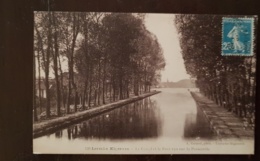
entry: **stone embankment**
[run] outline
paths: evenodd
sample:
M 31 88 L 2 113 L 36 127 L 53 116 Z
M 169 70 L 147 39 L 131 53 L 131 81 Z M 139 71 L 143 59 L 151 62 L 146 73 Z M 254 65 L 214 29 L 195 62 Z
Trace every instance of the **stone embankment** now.
M 54 132 L 59 129 L 70 125 L 74 123 L 76 123 L 82 120 L 88 119 L 90 118 L 98 115 L 111 110 L 122 106 L 131 103 L 145 98 L 156 94 L 160 93 L 160 91 L 151 91 L 153 92 L 143 94 L 138 96 L 136 96 L 126 99 L 104 105 L 87 110 L 75 113 L 49 120 L 46 120 L 42 122 L 36 123 L 33 124 L 33 138 L 39 137 L 49 133 Z
M 199 110 L 201 110 L 209 122 L 210 126 L 217 135 L 218 137 L 223 138 L 229 138 L 246 139 L 250 139 L 254 138 L 254 130 L 246 127 L 243 121 L 243 119 L 230 112 L 226 109 L 220 106 L 219 106 L 212 101 L 208 99 L 200 93 L 198 92 L 191 92 L 191 94 L 197 104 L 198 111 Z

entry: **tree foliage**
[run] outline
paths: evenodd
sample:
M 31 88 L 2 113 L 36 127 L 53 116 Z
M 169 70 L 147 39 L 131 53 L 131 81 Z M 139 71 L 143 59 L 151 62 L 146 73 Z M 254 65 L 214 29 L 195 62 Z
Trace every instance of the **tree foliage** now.
M 179 38 L 186 69 L 189 74 L 196 79 L 197 85 L 201 92 L 217 103 L 235 112 L 240 116 L 252 118 L 251 122 L 253 122 L 254 117 L 255 81 L 255 63 L 256 59 L 255 54 L 251 57 L 233 56 L 221 56 L 222 16 L 212 15 L 176 15 L 175 20 L 174 20 L 179 34 Z
M 149 32 L 144 25 L 145 14 L 115 13 L 89 13 L 47 12 L 35 12 L 35 49 L 40 49 L 35 54 L 35 58 L 39 58 L 42 65 L 38 67 L 43 69 L 45 74 L 45 82 L 46 88 L 50 89 L 49 78 L 49 72 L 53 71 L 55 78 L 55 86 L 56 92 L 53 99 L 49 94 L 47 97 L 47 104 L 46 109 L 47 117 L 50 117 L 50 107 L 53 101 L 57 108 L 57 114 L 60 115 L 64 111 L 71 112 L 72 105 L 75 112 L 78 109 L 86 109 L 120 99 L 128 98 L 132 95 L 138 95 L 145 92 L 149 92 L 152 85 L 158 82 L 160 70 L 164 68 L 165 64 L 164 59 L 160 45 L 157 40 L 156 36 Z M 68 72 L 63 68 L 64 62 L 67 64 Z

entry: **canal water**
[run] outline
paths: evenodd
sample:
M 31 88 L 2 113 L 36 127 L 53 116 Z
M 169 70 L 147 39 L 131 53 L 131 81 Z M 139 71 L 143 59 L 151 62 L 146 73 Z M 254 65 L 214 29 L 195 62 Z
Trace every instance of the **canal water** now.
M 115 151 L 110 152 L 115 154 L 118 150 L 122 153 L 127 153 L 134 151 L 133 153 L 142 153 L 146 150 L 150 152 L 152 148 L 158 148 L 162 146 L 173 148 L 177 145 L 187 144 L 187 141 L 192 140 L 214 140 L 215 137 L 202 113 L 197 109 L 196 104 L 191 95 L 188 89 L 182 88 L 165 88 L 161 89 L 155 89 L 163 92 L 133 103 L 129 104 L 92 118 L 45 136 L 33 139 L 33 145 L 34 153 L 102 153 L 102 149 L 106 153 L 110 153 L 106 151 L 108 147 L 114 147 Z

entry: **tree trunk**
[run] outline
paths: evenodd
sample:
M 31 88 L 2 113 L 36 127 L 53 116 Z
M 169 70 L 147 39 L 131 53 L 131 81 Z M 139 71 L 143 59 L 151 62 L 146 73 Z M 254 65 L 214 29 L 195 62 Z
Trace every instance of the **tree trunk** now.
M 92 78 L 92 72 L 93 74 L 92 69 L 92 64 L 90 64 L 90 72 L 89 79 L 90 83 L 89 88 L 88 101 L 88 105 L 90 109 L 91 105 L 91 101 L 92 89 L 92 83 L 93 85 Z
M 109 86 L 110 90 L 109 88 L 110 93 L 109 91 L 110 95 L 110 102 L 112 102 L 112 79 L 110 79 L 110 84 Z
M 77 111 L 77 97 L 78 93 L 76 84 L 74 78 L 74 51 L 76 43 L 77 36 L 79 32 L 79 16 L 78 14 L 76 18 L 76 14 L 74 11 L 73 16 L 73 28 L 72 33 L 73 31 L 73 36 L 71 48 L 71 74 L 73 87 L 75 92 L 74 105 L 75 111 Z
M 115 101 L 116 97 L 116 87 L 115 82 L 112 76 L 111 80 L 112 78 L 111 82 L 112 80 L 113 92 L 113 101 Z
M 75 112 L 77 112 L 78 98 L 78 93 L 76 89 L 75 94 L 74 104 Z
M 48 41 L 47 48 L 46 57 L 45 74 L 45 78 L 46 94 L 47 101 L 46 110 L 46 117 L 49 118 L 50 116 L 50 98 L 49 81 L 49 71 L 50 57 L 51 47 L 52 43 L 51 38 L 52 40 L 51 33 L 51 21 L 50 12 L 48 13 L 49 19 L 48 29 L 47 38 L 47 43 Z
M 82 99 L 82 109 L 85 110 L 85 105 L 86 93 L 87 85 L 87 81 L 85 81 L 84 85 L 84 89 Z
M 33 103 L 34 111 L 33 109 L 34 113 L 33 112 L 34 115 L 34 120 L 35 122 L 38 121 L 37 113 L 36 100 L 36 69 L 35 56 L 34 58 L 34 68 L 33 66 L 34 70 L 34 77 L 33 86 L 34 92 Z
M 41 68 L 40 70 L 41 66 L 40 57 L 39 48 L 37 48 L 37 52 L 38 56 L 37 54 L 38 69 L 38 86 L 39 98 L 39 102 L 40 114 L 42 111 L 42 104 L 41 89 Z
M 70 68 L 71 64 L 70 59 L 68 61 L 69 72 L 68 79 L 69 80 L 68 83 L 68 87 L 67 102 L 67 114 L 71 113 L 70 112 L 70 105 L 71 91 L 71 81 L 72 83 L 71 78 L 72 80 L 71 75 L 71 66 Z
M 47 36 L 47 40 L 48 44 L 47 45 L 47 52 L 45 53 L 42 40 L 43 40 L 41 35 L 38 29 L 37 28 L 36 26 L 35 29 L 38 37 L 39 45 L 40 43 L 40 48 L 42 53 L 44 68 L 45 73 L 45 77 L 44 81 L 46 90 L 46 100 L 47 98 L 46 107 L 46 117 L 49 117 L 50 115 L 50 106 L 49 89 L 49 79 L 48 81 L 49 73 L 49 63 L 50 59 L 49 61 L 50 53 L 51 40 L 50 23 L 50 15 L 49 18 L 49 24 L 48 24 L 49 26 Z
M 120 100 L 123 99 L 123 85 L 122 78 L 120 78 L 119 81 L 119 98 Z
M 69 82 L 68 97 L 68 101 L 67 110 L 68 110 L 70 105 L 71 90 L 71 86 L 72 84 L 75 91 L 75 97 L 76 99 L 77 91 L 76 86 L 74 82 L 74 69 L 73 71 L 74 63 L 74 52 L 77 36 L 79 32 L 79 16 L 78 14 L 76 18 L 76 14 L 74 11 L 72 18 L 73 16 L 72 25 L 72 38 L 71 47 L 68 52 L 69 54 L 69 61 L 68 59 L 69 67 Z M 77 103 L 75 102 L 74 102 L 75 104 Z M 69 111 L 67 111 L 68 114 Z M 76 108 L 75 109 L 76 111 Z
M 129 98 L 129 82 L 127 82 L 127 90 L 126 88 L 127 92 L 126 90 L 127 94 L 127 98 Z
M 63 73 L 60 60 L 60 55 L 58 55 L 59 64 L 60 78 L 60 82 L 61 96 L 62 101 L 63 105 L 64 109 L 66 105 L 66 100 L 65 93 L 63 85 Z
M 54 14 L 52 11 L 53 20 L 53 24 L 55 28 L 54 39 L 54 46 L 55 50 L 53 59 L 54 69 L 55 78 L 56 86 L 56 91 L 57 101 L 56 99 L 57 105 L 56 103 L 57 109 L 57 115 L 60 116 L 61 114 L 60 110 L 61 106 L 60 104 L 61 102 L 60 96 L 61 97 L 60 89 L 60 85 L 58 71 L 58 57 L 59 53 L 58 38 L 56 26 L 56 22 L 55 19 Z
M 139 91 L 138 86 L 139 88 L 139 83 L 137 79 L 138 78 L 134 78 L 134 86 L 133 84 L 134 88 L 134 92 L 135 96 L 138 96 L 139 95 Z
M 100 82 L 101 76 L 101 70 L 100 59 L 98 62 L 98 79 L 97 86 L 98 84 L 97 93 L 97 97 L 98 103 L 96 104 L 100 105 L 100 95 L 101 91 L 100 93 L 101 86 L 100 88 L 101 84 Z
M 95 89 L 94 94 L 94 106 L 98 105 L 97 104 L 97 89 Z
M 105 97 L 105 93 L 107 93 L 106 88 L 106 66 L 107 60 L 105 59 L 107 59 L 105 55 L 105 57 L 103 69 L 103 92 L 102 90 L 103 94 L 102 93 L 103 99 L 102 97 L 103 101 L 103 104 L 106 104 Z

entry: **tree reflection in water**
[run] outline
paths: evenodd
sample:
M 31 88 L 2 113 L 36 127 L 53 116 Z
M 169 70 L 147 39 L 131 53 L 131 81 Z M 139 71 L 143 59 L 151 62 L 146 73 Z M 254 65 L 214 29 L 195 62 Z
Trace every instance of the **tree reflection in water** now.
M 199 110 L 197 110 L 197 113 L 190 113 L 186 114 L 185 120 L 184 133 L 184 138 L 191 139 L 210 139 L 215 137 L 213 132 L 210 128 L 206 119 L 202 112 Z
M 82 138 L 87 139 L 100 139 L 98 140 L 107 139 L 133 139 L 156 138 L 161 134 L 162 128 L 161 114 L 156 101 L 149 99 L 151 98 L 148 98 L 129 104 L 106 113 L 75 125 L 64 130 L 55 133 L 56 138 L 62 137 L 62 133 L 67 132 L 68 136 L 68 139 Z
M 58 138 L 62 138 L 62 133 L 63 135 L 62 131 L 57 131 L 59 132 L 55 132 L 55 137 Z

